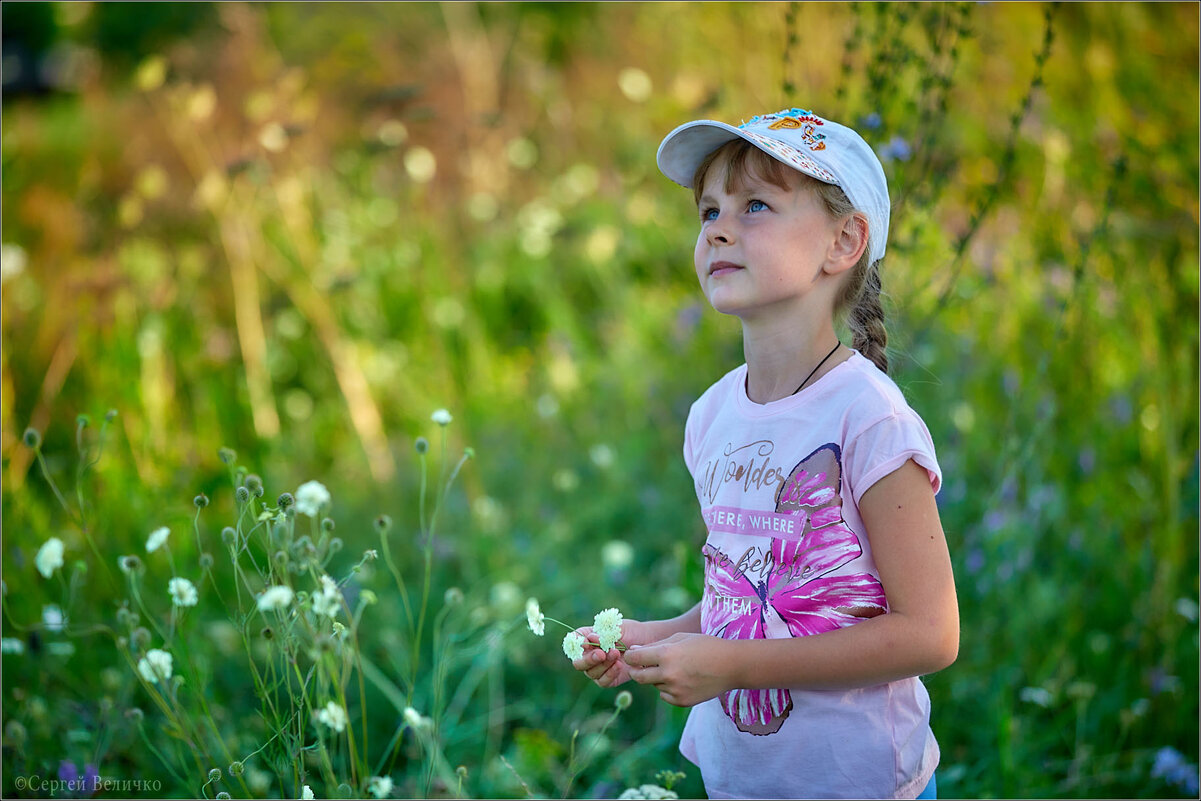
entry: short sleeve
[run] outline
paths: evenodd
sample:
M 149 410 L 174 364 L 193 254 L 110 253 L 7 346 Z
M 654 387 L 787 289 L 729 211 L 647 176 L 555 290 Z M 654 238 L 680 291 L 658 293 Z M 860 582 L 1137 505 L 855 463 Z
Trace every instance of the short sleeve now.
M 938 464 L 933 442 L 925 423 L 911 410 L 906 409 L 891 414 L 877 421 L 851 437 L 844 448 L 844 468 L 853 499 L 857 505 L 865 492 L 879 480 L 893 472 L 912 459 L 927 471 L 933 491 L 937 494 L 941 485 L 941 469 Z

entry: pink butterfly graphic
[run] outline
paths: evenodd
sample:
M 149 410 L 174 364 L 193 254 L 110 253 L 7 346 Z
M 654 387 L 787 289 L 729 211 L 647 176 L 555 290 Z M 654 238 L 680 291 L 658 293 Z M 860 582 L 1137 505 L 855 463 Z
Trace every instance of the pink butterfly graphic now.
M 887 603 L 880 582 L 868 573 L 834 576 L 826 575 L 862 555 L 861 543 L 842 518 L 840 448 L 829 442 L 799 462 L 776 495 L 776 512 L 807 515 L 800 537 L 794 541 L 770 537 L 770 557 L 763 561 L 768 567 L 762 571 L 739 570 L 736 562 L 709 545 L 705 545 L 707 590 L 702 607 L 702 630 L 707 634 L 729 639 L 766 638 L 769 630 L 779 633 L 786 629 L 793 636 L 805 636 L 844 627 L 863 619 L 849 610 L 884 612 Z M 736 689 L 721 695 L 722 708 L 742 732 L 768 736 L 778 731 L 793 707 L 788 689 Z

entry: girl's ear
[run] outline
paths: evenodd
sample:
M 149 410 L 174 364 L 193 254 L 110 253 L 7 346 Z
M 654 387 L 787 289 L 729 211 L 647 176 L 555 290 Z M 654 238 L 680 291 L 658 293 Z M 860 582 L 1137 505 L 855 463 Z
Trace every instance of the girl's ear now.
M 827 255 L 826 273 L 838 274 L 850 269 L 858 263 L 864 251 L 868 246 L 869 233 L 868 222 L 863 215 L 856 213 L 845 218 Z

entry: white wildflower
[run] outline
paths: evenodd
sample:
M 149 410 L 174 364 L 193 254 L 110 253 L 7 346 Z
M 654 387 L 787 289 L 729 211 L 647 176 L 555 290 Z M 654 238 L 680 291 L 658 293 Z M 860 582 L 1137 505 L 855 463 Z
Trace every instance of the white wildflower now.
M 332 501 L 332 496 L 326 487 L 318 481 L 313 480 L 302 484 L 297 490 L 294 496 L 296 504 L 296 512 L 311 517 L 316 517 L 324 507 L 328 507 Z
M 1041 687 L 1025 687 L 1019 692 L 1019 697 L 1021 701 L 1034 704 L 1048 709 L 1052 704 L 1054 700 L 1052 693 L 1046 689 Z
M 146 543 L 146 548 L 147 552 L 154 552 L 165 544 L 170 533 L 170 529 L 164 526 L 154 530 L 149 536 Z
M 369 780 L 368 792 L 376 798 L 386 798 L 392 792 L 394 784 L 391 778 L 386 776 L 382 777 L 374 776 Z
M 310 786 L 306 784 L 302 788 L 301 799 L 304 801 L 313 801 L 315 797 L 312 790 Z
M 185 578 L 176 577 L 169 580 L 168 591 L 172 598 L 175 605 L 181 607 L 189 607 L 196 606 L 198 601 L 198 593 L 196 588 L 192 582 Z
M 138 671 L 147 682 L 153 683 L 170 679 L 173 672 L 173 657 L 169 652 L 159 649 L 152 649 L 138 662 Z
M 25 650 L 25 645 L 23 641 L 17 638 L 13 638 L 5 637 L 0 640 L 0 653 L 11 654 L 22 654 Z
M 428 719 L 424 717 L 413 707 L 406 707 L 403 712 L 403 719 L 412 729 L 419 729 L 423 727 Z
M 432 413 L 431 420 L 441 426 L 445 426 L 451 423 L 453 419 L 449 411 L 445 409 L 438 409 Z
M 568 658 L 573 661 L 581 659 L 584 652 L 585 638 L 580 634 L 574 631 L 569 633 L 564 637 L 563 644 L 563 651 Z
M 605 651 L 612 649 L 616 643 L 621 638 L 623 617 L 619 610 L 615 608 L 609 608 L 597 613 L 594 619 L 594 630 L 598 637 L 600 646 Z
M 43 607 L 43 623 L 47 630 L 56 632 L 61 631 L 66 627 L 67 620 L 59 606 L 51 604 Z
M 291 588 L 281 585 L 269 586 L 257 599 L 257 608 L 261 611 L 272 611 L 281 610 L 289 606 L 293 602 L 294 594 Z
M 337 732 L 341 732 L 345 729 L 348 722 L 348 716 L 344 708 L 330 700 L 325 707 L 317 713 L 317 717 L 318 721 Z
M 544 620 L 544 616 L 540 609 L 538 601 L 534 598 L 529 598 L 526 604 L 526 612 L 529 629 L 538 636 L 544 636 L 545 632 Z
M 63 566 L 64 545 L 61 539 L 52 536 L 41 547 L 36 554 L 35 563 L 38 571 L 48 580 L 54 571 Z
M 668 790 L 658 785 L 650 784 L 644 784 L 637 788 L 630 788 L 622 792 L 617 799 L 678 799 L 679 797 L 674 791 Z
M 312 599 L 312 609 L 315 614 L 332 618 L 336 616 L 341 606 L 341 595 L 335 581 L 327 575 L 321 575 L 320 580 L 322 587 L 320 591 L 313 594 Z

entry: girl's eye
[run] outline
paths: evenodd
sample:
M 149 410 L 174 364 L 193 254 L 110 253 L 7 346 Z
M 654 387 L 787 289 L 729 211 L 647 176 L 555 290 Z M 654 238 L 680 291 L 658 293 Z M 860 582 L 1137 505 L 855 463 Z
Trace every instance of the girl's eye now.
M 761 201 L 757 200 L 752 200 L 748 205 L 748 211 L 755 212 L 765 210 L 768 208 L 766 204 Z
M 716 219 L 718 214 L 718 210 L 714 208 L 703 208 L 700 213 L 701 221 L 710 221 Z

